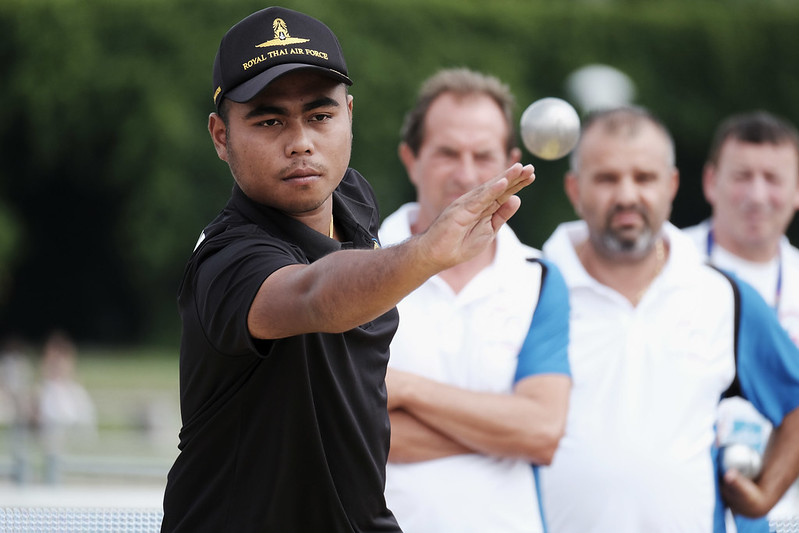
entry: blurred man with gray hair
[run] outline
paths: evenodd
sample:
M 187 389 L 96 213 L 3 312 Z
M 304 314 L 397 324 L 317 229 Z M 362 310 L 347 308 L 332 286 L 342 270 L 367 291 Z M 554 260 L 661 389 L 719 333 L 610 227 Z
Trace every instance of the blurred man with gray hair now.
M 799 351 L 756 290 L 708 265 L 689 238 L 668 222 L 679 183 L 672 138 L 664 124 L 642 108 L 625 107 L 598 112 L 584 119 L 582 134 L 565 181 L 565 191 L 581 220 L 560 225 L 544 246 L 544 256 L 558 264 L 569 288 L 571 312 L 569 355 L 573 382 L 566 431 L 550 467 L 542 469 L 542 492 L 545 513 L 551 530 L 560 533 L 725 532 L 725 507 L 748 517 L 765 516 L 799 474 Z M 719 399 L 730 394 L 741 394 L 774 424 L 774 436 L 763 458 L 762 472 L 750 480 L 737 467 L 720 472 L 715 427 Z

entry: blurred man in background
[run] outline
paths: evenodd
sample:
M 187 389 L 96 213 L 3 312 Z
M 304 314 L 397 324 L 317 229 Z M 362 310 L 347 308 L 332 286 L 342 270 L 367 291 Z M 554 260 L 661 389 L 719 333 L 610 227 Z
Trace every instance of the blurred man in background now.
M 729 271 L 753 286 L 773 309 L 795 343 L 799 342 L 799 250 L 790 244 L 785 233 L 799 205 L 799 135 L 795 127 L 784 119 L 763 111 L 734 114 L 719 125 L 714 136 L 703 175 L 704 194 L 712 209 L 711 218 L 685 230 L 712 264 Z M 744 441 L 762 452 L 767 444 L 771 426 L 749 403 L 739 398 L 732 398 L 722 403 L 719 423 L 720 439 L 730 441 Z M 768 516 L 774 518 L 799 517 L 799 490 L 795 483 Z M 746 519 L 738 519 L 739 531 L 749 530 L 751 526 Z
M 472 259 L 436 274 L 399 303 L 400 325 L 391 346 L 387 383 L 392 430 L 385 499 L 406 533 L 484 533 L 490 531 L 515 533 L 543 531 L 533 464 L 549 464 L 565 427 L 570 381 L 567 356 L 568 334 L 568 295 L 560 273 L 552 264 L 539 260 L 540 252 L 520 243 L 511 229 L 504 225 L 491 245 Z M 519 160 L 522 154 L 515 142 L 512 112 L 514 100 L 508 88 L 496 78 L 466 69 L 444 69 L 423 83 L 414 108 L 407 114 L 398 153 L 417 192 L 416 202 L 406 204 L 386 219 L 379 232 L 384 245 L 402 242 L 426 231 L 451 202 Z
M 560 225 L 544 246 L 544 255 L 559 265 L 570 291 L 571 316 L 569 353 L 573 382 L 567 428 L 551 466 L 542 470 L 542 496 L 549 527 L 559 533 L 609 532 L 626 533 L 679 531 L 708 533 L 725 531 L 724 504 L 742 515 L 757 517 L 767 514 L 799 472 L 799 352 L 762 298 L 752 288 L 707 265 L 691 240 L 668 222 L 679 181 L 672 138 L 665 126 L 648 112 L 638 108 L 619 108 L 588 115 L 564 183 L 567 195 L 581 220 Z M 734 468 L 718 474 L 715 426 L 718 403 L 723 395 L 735 393 L 745 396 L 775 425 L 774 436 L 764 456 L 761 474 L 753 481 Z
M 705 197 L 712 208 L 712 218 L 685 230 L 714 265 L 733 272 L 752 285 L 777 312 L 781 321 L 795 342 L 799 340 L 799 251 L 788 242 L 785 233 L 799 205 L 799 136 L 794 126 L 783 119 L 765 112 L 753 112 L 733 116 L 721 123 L 715 134 L 703 175 L 703 188 Z
M 63 455 L 66 451 L 65 446 L 69 435 L 79 434 L 85 437 L 95 437 L 97 429 L 97 413 L 96 408 L 86 388 L 79 381 L 76 373 L 78 354 L 77 346 L 65 331 L 57 330 L 49 335 L 43 349 L 39 381 L 36 390 L 37 409 L 36 416 L 41 435 L 45 457 L 45 480 L 51 484 L 60 481 Z

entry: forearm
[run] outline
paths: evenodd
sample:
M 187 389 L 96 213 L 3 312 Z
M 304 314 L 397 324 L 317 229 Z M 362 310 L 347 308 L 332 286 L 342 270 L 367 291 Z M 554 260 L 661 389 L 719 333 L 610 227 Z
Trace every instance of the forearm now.
M 311 332 L 343 332 L 370 321 L 392 308 L 405 296 L 441 268 L 424 256 L 423 249 L 414 238 L 400 245 L 379 250 L 344 250 L 330 254 L 309 265 L 292 265 L 276 271 L 264 281 L 251 307 L 248 320 L 251 333 L 258 338 L 276 338 Z
M 776 504 L 788 488 L 799 476 L 799 407 L 785 417 L 781 425 L 773 430 L 769 445 L 765 452 L 763 459 L 763 469 L 758 480 L 758 484 L 766 497 L 768 510 Z
M 722 493 L 731 510 L 735 513 L 750 517 L 760 517 L 768 513 L 782 496 L 799 474 L 799 407 L 786 416 L 780 425 L 773 430 L 771 439 L 763 458 L 763 469 L 754 482 L 744 477 L 734 469 L 725 473 Z
M 387 311 L 432 275 L 474 257 L 492 243 L 497 231 L 518 210 L 519 198 L 511 195 L 533 181 L 532 167 L 514 165 L 503 174 L 462 196 L 447 208 L 425 232 L 399 245 L 380 250 L 346 250 L 333 253 L 309 265 L 289 265 L 274 272 L 263 282 L 250 307 L 247 325 L 253 337 L 267 339 L 284 337 L 311 332 L 342 332 L 367 322 Z
M 541 383 L 540 390 L 513 394 L 497 394 L 472 391 L 420 378 L 407 391 L 402 404 L 405 409 L 424 423 L 472 450 L 488 455 L 519 458 L 538 464 L 550 463 L 564 430 L 570 382 L 566 376 L 548 376 L 545 380 L 541 378 L 527 378 Z
M 391 423 L 391 439 L 389 455 L 389 462 L 398 463 L 410 463 L 438 459 L 455 455 L 473 453 L 475 452 L 421 422 L 407 412 L 401 409 L 396 409 L 389 412 Z

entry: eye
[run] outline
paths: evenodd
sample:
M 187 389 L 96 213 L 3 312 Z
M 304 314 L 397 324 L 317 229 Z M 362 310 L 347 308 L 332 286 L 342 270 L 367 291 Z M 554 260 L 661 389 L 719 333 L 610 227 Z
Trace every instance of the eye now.
M 310 119 L 311 122 L 323 122 L 331 118 L 330 114 L 321 113 L 317 113 L 317 114 L 312 115 Z
M 277 126 L 281 124 L 280 120 L 276 118 L 269 118 L 258 122 L 259 127 L 260 126 L 266 126 L 268 127 L 273 126 Z
M 459 156 L 457 151 L 445 146 L 439 146 L 433 153 L 434 157 L 440 160 L 456 160 Z
M 786 181 L 781 175 L 775 173 L 769 172 L 765 172 L 764 176 L 768 184 L 780 185 Z
M 616 176 L 611 173 L 597 173 L 594 177 L 594 181 L 597 183 L 614 183 L 616 180 Z
M 475 159 L 478 163 L 483 164 L 492 164 L 500 159 L 494 152 L 480 152 L 475 155 Z

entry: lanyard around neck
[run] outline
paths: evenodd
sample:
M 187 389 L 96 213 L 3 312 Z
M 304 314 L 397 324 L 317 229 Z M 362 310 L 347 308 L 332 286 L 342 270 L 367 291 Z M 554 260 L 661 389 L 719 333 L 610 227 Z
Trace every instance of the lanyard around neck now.
M 778 246 L 778 266 L 777 279 L 773 309 L 778 312 L 781 297 L 783 270 L 781 250 Z M 713 229 L 709 228 L 707 236 L 706 249 L 708 260 L 712 260 L 712 252 L 715 245 Z

